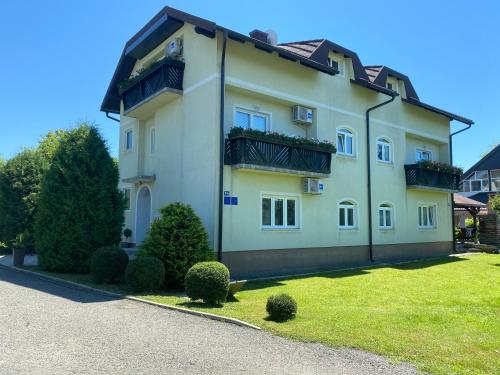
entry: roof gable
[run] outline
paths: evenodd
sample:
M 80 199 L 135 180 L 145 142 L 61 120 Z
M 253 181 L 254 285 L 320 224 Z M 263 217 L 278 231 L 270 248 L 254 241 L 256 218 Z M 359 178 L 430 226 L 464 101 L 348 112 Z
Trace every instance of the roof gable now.
M 500 144 L 484 156 L 470 168 L 465 172 L 464 172 L 462 176 L 462 180 L 466 178 L 475 171 L 483 170 L 500 169 Z

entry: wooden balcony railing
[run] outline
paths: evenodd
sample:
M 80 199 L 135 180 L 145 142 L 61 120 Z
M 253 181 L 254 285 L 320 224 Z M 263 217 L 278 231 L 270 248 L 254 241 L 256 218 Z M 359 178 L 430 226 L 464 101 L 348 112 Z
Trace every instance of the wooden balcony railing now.
M 412 164 L 410 165 L 405 165 L 406 184 L 408 188 L 426 188 L 435 190 L 439 190 L 451 192 L 455 192 L 459 191 L 460 174 L 449 173 L 423 168 L 417 164 Z
M 139 77 L 136 82 L 121 91 L 121 95 L 124 105 L 124 110 L 127 111 L 136 106 L 140 103 L 153 96 L 163 90 L 168 89 L 172 91 L 176 90 L 181 92 L 183 88 L 183 83 L 184 63 L 180 61 L 164 60 L 157 65 L 145 74 Z
M 290 171 L 309 172 L 323 174 L 331 174 L 331 152 L 326 151 L 319 146 L 317 147 L 306 145 L 290 145 L 285 142 L 277 140 L 266 140 L 242 135 L 226 139 L 225 147 L 225 164 L 229 165 L 248 166 L 249 168 L 264 167 L 277 170 Z

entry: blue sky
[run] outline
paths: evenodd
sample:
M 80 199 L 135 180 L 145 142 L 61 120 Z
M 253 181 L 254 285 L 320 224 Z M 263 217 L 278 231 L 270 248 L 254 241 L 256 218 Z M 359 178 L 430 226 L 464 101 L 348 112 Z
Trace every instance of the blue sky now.
M 23 147 L 35 146 L 40 137 L 50 130 L 69 127 L 85 119 L 99 125 L 113 153 L 117 154 L 118 125 L 99 112 L 99 107 L 125 42 L 166 4 L 211 20 L 240 32 L 247 33 L 255 28 L 276 30 L 280 42 L 318 38 L 327 38 L 357 52 L 364 65 L 383 64 L 409 75 L 422 101 L 438 107 L 474 119 L 473 129 L 454 137 L 454 164 L 468 168 L 492 145 L 500 141 L 500 72 L 500 2 L 495 0 L 478 2 L 462 1 L 445 2 L 431 1 L 307 1 L 275 1 L 261 2 L 239 1 L 131 1 L 127 0 L 45 1 L 10 1 L 2 2 L 0 17 L 0 34 L 2 38 L 0 69 L 2 73 L 0 95 L 0 155 L 8 159 Z M 455 124 L 455 130 L 463 125 Z

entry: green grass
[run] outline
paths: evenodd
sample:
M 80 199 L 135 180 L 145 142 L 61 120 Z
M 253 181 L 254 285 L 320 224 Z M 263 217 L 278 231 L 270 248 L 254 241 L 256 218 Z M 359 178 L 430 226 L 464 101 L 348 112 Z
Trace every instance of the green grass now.
M 413 262 L 401 265 L 377 267 L 326 273 L 312 276 L 251 282 L 237 295 L 238 301 L 227 302 L 222 308 L 214 308 L 171 294 L 140 296 L 152 301 L 195 309 L 241 319 L 283 336 L 307 342 L 319 342 L 330 346 L 356 348 L 383 355 L 395 361 L 409 361 L 422 370 L 438 374 L 489 374 L 500 373 L 500 255 L 483 254 L 465 257 Z M 294 320 L 282 324 L 266 320 L 265 305 L 268 296 L 276 293 L 287 293 L 294 297 L 298 304 L 298 314 Z M 91 285 L 88 275 L 57 275 L 63 278 Z M 128 292 L 124 286 L 105 286 L 106 290 Z

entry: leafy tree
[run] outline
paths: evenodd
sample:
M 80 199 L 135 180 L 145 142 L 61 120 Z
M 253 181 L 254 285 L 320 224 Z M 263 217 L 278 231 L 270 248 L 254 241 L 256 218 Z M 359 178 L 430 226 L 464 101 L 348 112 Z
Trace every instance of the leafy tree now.
M 31 149 L 25 149 L 9 160 L 0 168 L 0 213 L 0 241 L 7 243 L 11 243 L 19 233 L 24 232 L 28 238 L 32 238 L 34 229 L 34 220 L 37 208 L 38 197 L 41 186 L 41 182 L 44 172 L 44 161 L 40 154 L 35 150 Z
M 498 213 L 500 213 L 500 194 L 495 194 L 495 196 L 491 197 L 490 200 L 491 205 L 492 209 Z
M 109 153 L 107 146 L 96 127 L 85 123 L 74 129 L 68 131 L 58 140 L 59 144 L 55 151 L 49 168 L 43 180 L 35 226 L 35 243 L 40 265 L 47 270 L 62 272 L 88 272 L 92 254 L 98 248 L 118 244 L 120 240 L 123 221 L 124 198 L 118 188 L 119 175 L 118 170 Z
M 195 264 L 199 262 L 211 260 L 213 257 L 213 252 L 209 249 L 208 242 L 208 236 L 201 220 L 196 214 L 191 206 L 180 203 L 173 203 L 161 209 L 161 217 L 153 222 L 149 232 L 140 248 L 140 255 L 154 256 L 162 261 L 165 267 L 165 285 L 178 287 L 183 285 L 184 279 L 188 270 Z

